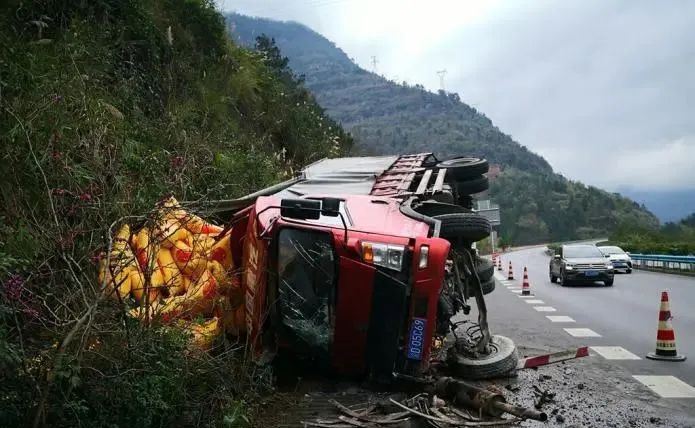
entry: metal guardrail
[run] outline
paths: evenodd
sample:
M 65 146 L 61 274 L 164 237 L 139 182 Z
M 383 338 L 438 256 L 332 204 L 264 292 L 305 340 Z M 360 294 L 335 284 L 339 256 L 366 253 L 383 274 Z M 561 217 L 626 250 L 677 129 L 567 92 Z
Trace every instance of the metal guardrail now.
M 630 254 L 633 263 L 633 267 L 637 269 L 643 268 L 646 269 L 654 269 L 687 272 L 695 272 L 695 256 L 680 256 L 664 255 L 642 254 Z

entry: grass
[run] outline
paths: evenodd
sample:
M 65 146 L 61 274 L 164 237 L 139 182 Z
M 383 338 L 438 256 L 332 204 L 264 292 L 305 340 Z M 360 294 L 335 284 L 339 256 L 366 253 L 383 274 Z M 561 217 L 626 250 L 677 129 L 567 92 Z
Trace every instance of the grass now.
M 146 328 L 129 320 L 118 302 L 104 298 L 96 279 L 96 255 L 106 246 L 115 226 L 125 219 L 135 222 L 168 194 L 193 202 L 237 197 L 284 179 L 307 161 L 348 151 L 352 138 L 326 116 L 310 95 L 278 59 L 271 42 L 263 53 L 240 48 L 228 39 L 222 18 L 209 0 L 97 0 L 86 2 L 63 0 L 11 0 L 0 5 L 0 137 L 3 147 L 0 169 L 0 327 L 0 426 L 244 426 L 253 398 L 271 386 L 270 373 L 252 368 L 244 358 L 243 343 L 225 340 L 211 353 L 191 353 L 185 333 L 160 325 Z

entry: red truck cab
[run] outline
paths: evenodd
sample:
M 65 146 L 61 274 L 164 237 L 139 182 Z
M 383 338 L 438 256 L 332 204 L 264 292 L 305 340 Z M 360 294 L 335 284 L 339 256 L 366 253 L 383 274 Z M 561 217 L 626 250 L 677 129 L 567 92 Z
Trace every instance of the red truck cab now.
M 440 222 L 413 209 L 413 203 L 434 202 L 437 213 L 450 204 L 440 203 L 439 197 L 447 198 L 446 168 L 439 167 L 432 154 L 331 159 L 320 161 L 304 169 L 300 177 L 247 198 L 254 202 L 235 215 L 232 243 L 236 265 L 241 267 L 241 281 L 245 296 L 247 336 L 257 358 L 265 359 L 283 348 L 311 358 L 340 374 L 386 376 L 395 374 L 418 375 L 428 368 L 437 323 L 438 307 L 444 284 L 451 243 L 439 236 Z

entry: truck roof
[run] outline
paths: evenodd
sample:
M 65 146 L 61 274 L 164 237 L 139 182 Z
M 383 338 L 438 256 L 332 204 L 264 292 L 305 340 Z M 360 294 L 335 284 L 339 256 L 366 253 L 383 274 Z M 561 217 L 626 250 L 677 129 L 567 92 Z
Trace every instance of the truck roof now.
M 423 170 L 423 162 L 432 154 L 428 153 L 395 156 L 347 157 L 320 160 L 302 169 L 299 179 L 296 183 L 280 191 L 274 195 L 281 198 L 292 197 L 299 197 L 310 194 L 372 195 L 377 196 L 396 197 L 401 196 L 408 191 L 417 173 Z

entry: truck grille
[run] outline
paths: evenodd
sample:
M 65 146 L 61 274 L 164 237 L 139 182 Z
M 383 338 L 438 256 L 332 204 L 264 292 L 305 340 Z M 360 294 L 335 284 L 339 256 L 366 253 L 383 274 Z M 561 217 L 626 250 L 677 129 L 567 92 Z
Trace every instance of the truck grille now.
M 605 269 L 605 265 L 603 264 L 589 263 L 585 263 L 581 264 L 574 264 L 575 268 L 580 269 L 589 269 L 600 270 Z

